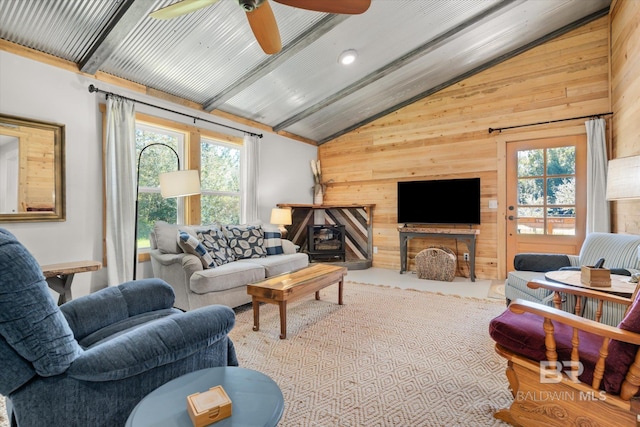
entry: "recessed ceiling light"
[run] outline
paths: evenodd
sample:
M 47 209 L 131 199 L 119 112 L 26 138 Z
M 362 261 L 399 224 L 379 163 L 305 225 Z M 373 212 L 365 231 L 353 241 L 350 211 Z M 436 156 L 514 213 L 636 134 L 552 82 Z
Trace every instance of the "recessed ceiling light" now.
M 356 61 L 357 55 L 357 51 L 353 49 L 349 49 L 344 51 L 339 55 L 338 62 L 342 64 L 343 65 L 349 65 Z

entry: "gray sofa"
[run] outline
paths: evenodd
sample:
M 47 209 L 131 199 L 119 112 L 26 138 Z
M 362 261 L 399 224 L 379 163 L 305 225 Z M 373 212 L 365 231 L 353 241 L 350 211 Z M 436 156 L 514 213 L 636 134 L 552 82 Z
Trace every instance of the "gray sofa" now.
M 238 225 L 180 226 L 157 221 L 151 234 L 151 261 L 154 276 L 162 279 L 172 286 L 176 296 L 175 307 L 188 311 L 200 307 L 216 304 L 222 304 L 233 308 L 250 302 L 251 298 L 246 291 L 247 285 L 273 276 L 300 269 L 308 266 L 309 260 L 307 254 L 297 252 L 296 247 L 292 242 L 281 238 L 277 227 L 259 224 L 242 226 Z M 184 243 L 186 239 L 196 245 L 200 243 L 200 247 L 192 247 Z
M 570 268 L 578 269 L 582 266 L 593 265 L 601 258 L 605 258 L 605 267 L 610 269 L 613 274 L 629 275 L 640 272 L 640 235 L 605 233 L 590 233 L 586 238 L 578 255 L 548 254 L 518 254 L 514 260 L 515 271 L 509 271 L 505 287 L 505 295 L 508 303 L 517 298 L 553 306 L 553 293 L 545 289 L 531 289 L 526 286 L 528 282 L 536 278 L 544 279 L 544 272 Z M 617 325 L 623 317 L 625 307 L 618 304 L 606 303 L 603 309 L 602 322 L 613 326 Z M 591 319 L 595 318 L 595 304 L 591 301 L 587 301 L 584 305 L 584 311 L 583 316 Z M 563 304 L 563 310 L 573 312 L 576 302 L 568 297 Z

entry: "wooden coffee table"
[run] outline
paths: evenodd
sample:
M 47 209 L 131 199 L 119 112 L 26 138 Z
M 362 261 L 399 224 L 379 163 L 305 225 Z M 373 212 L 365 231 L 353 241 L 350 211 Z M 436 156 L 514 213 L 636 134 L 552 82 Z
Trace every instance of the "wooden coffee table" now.
M 280 339 L 286 339 L 286 311 L 287 303 L 315 292 L 316 301 L 320 299 L 319 290 L 338 282 L 338 304 L 343 305 L 343 287 L 344 277 L 347 273 L 347 267 L 318 263 L 302 269 L 270 278 L 247 286 L 247 293 L 252 296 L 252 303 L 254 322 L 253 331 L 259 331 L 259 303 L 261 302 L 279 305 L 281 334 Z

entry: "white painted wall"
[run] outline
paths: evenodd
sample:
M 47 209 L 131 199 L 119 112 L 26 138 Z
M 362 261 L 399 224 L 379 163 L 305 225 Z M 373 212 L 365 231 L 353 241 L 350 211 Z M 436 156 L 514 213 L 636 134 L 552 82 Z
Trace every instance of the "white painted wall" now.
M 46 264 L 85 260 L 102 260 L 102 214 L 102 119 L 98 104 L 105 102 L 103 94 L 89 93 L 88 86 L 93 84 L 100 89 L 257 133 L 265 133 L 261 143 L 260 163 L 259 210 L 261 219 L 268 224 L 271 210 L 278 203 L 312 203 L 311 188 L 313 182 L 308 161 L 317 158 L 317 147 L 250 128 L 195 110 L 105 84 L 89 77 L 9 53 L 0 50 L 0 113 L 32 119 L 64 124 L 66 133 L 66 222 L 22 223 L 0 222 L 0 226 L 12 232 L 30 251 L 40 264 Z M 106 286 L 106 269 L 93 273 L 76 274 L 72 290 L 75 298 Z M 191 119 L 137 103 L 136 111 L 193 125 Z M 139 276 L 152 277 L 150 262 L 139 267 Z M 198 126 L 222 132 L 233 132 L 199 121 Z

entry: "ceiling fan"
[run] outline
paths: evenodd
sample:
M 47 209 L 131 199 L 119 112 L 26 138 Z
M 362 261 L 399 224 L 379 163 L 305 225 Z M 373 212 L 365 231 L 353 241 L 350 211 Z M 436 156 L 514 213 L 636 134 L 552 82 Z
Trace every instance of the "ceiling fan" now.
M 269 0 L 238 0 L 239 4 L 246 14 L 249 24 L 256 39 L 265 53 L 270 54 L 278 53 L 281 49 L 281 41 L 278 27 Z M 336 14 L 363 14 L 369 7 L 372 0 L 273 0 L 279 3 L 298 8 L 321 12 Z M 156 19 L 170 19 L 190 13 L 213 4 L 221 0 L 182 0 L 153 12 L 149 16 Z

